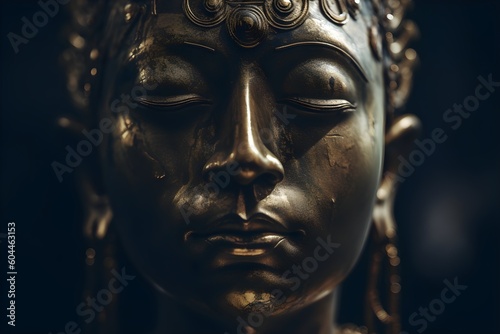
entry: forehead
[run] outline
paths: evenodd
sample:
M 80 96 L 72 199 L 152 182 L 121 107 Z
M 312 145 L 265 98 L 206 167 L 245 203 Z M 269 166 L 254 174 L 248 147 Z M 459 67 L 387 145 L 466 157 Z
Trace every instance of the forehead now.
M 313 52 L 315 48 L 328 48 L 337 51 L 338 56 L 346 59 L 352 66 L 357 68 L 367 80 L 376 76 L 378 70 L 371 50 L 368 31 L 370 27 L 370 8 L 363 2 L 356 18 L 348 15 L 347 22 L 340 24 L 336 23 L 325 14 L 324 2 L 335 6 L 335 0 L 309 1 L 306 6 L 307 12 L 293 24 L 286 27 L 264 14 L 266 3 L 279 3 L 280 1 L 272 1 L 184 0 L 153 0 L 151 9 L 154 14 L 149 16 L 143 33 L 131 53 L 131 58 L 139 58 L 144 55 L 156 54 L 160 55 L 173 45 L 187 45 L 199 47 L 222 54 L 231 62 L 245 57 L 262 59 L 267 54 L 278 51 L 284 54 L 291 49 L 304 48 L 304 52 Z M 211 15 L 200 12 L 200 7 L 206 7 L 207 3 L 218 3 L 225 8 L 223 18 L 215 9 Z M 238 36 L 240 27 L 246 28 L 251 27 L 250 32 L 244 31 Z M 242 39 L 248 38 L 251 45 L 243 45 Z M 303 1 L 293 1 L 296 7 Z

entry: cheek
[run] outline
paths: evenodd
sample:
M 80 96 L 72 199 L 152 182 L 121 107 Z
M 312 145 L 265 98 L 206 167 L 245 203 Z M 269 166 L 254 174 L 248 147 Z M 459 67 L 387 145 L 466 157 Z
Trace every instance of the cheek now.
M 328 158 L 326 162 L 329 173 L 330 179 L 334 186 L 330 189 L 342 193 L 344 198 L 351 198 L 356 197 L 353 192 L 361 190 L 368 193 L 373 193 L 378 184 L 380 178 L 383 150 L 383 134 L 382 127 L 375 126 L 370 117 L 360 113 L 346 124 L 331 131 L 323 139 L 321 143 L 321 149 Z M 362 200 L 358 196 L 355 200 Z
M 336 168 L 341 177 L 343 184 L 340 188 L 341 193 L 338 194 L 338 199 L 332 215 L 334 219 L 331 224 L 332 228 L 337 228 L 341 230 L 344 236 L 346 254 L 350 254 L 350 265 L 353 266 L 362 249 L 368 233 L 371 222 L 376 195 L 381 178 L 383 157 L 383 127 L 370 126 L 374 123 L 361 116 L 353 136 L 346 139 L 344 144 L 337 145 L 342 158 L 338 158 L 341 162 L 346 160 L 347 168 L 342 169 Z
M 106 183 L 116 219 L 120 223 L 118 227 L 122 237 L 126 239 L 125 245 L 135 248 L 149 257 L 155 257 L 154 249 L 162 249 L 168 245 L 173 245 L 175 240 L 180 239 L 178 235 L 183 223 L 178 208 L 171 205 L 175 193 L 183 186 L 183 180 L 189 176 L 189 169 L 185 160 L 178 157 L 185 157 L 179 136 L 169 134 L 144 122 L 139 122 L 125 115 L 118 115 L 115 121 L 115 129 L 108 137 L 103 159 Z M 171 243 L 166 243 L 161 238 L 171 238 Z M 142 245 L 143 240 L 148 242 Z
M 170 176 L 175 174 L 175 165 L 170 164 L 168 160 L 163 159 L 151 149 L 150 140 L 148 133 L 141 123 L 134 120 L 127 115 L 121 114 L 114 118 L 115 126 L 112 133 L 107 136 L 102 158 L 106 184 L 112 201 L 114 204 L 113 209 L 116 215 L 120 217 L 129 215 L 134 211 L 148 212 L 158 203 L 158 199 L 164 195 L 165 184 L 172 186 L 177 182 Z
M 129 116 L 120 115 L 116 121 L 117 126 L 110 137 L 109 144 L 109 154 L 108 159 L 113 168 L 124 178 L 123 182 L 135 186 L 139 186 L 146 183 L 150 186 L 164 181 L 168 182 L 167 175 L 172 166 L 169 166 L 151 151 L 149 142 L 146 133 L 139 123 L 135 121 Z
M 127 188 L 131 190 L 129 196 L 136 197 L 140 200 L 144 197 L 153 197 L 172 198 L 187 180 L 193 179 L 199 164 L 192 153 L 197 149 L 198 143 L 195 130 L 190 128 L 181 132 L 177 129 L 170 129 L 160 121 L 153 121 L 137 119 L 128 115 L 118 115 L 115 121 L 116 126 L 113 132 L 109 137 L 107 148 L 104 159 L 112 178 L 118 183 L 122 184 L 126 194 Z
M 344 123 L 337 126 L 325 136 L 311 149 L 306 158 L 308 161 L 304 169 L 304 173 L 315 174 L 310 178 L 315 180 L 312 187 L 318 199 L 322 225 L 318 227 L 321 234 L 334 236 L 336 242 L 341 244 L 329 270 L 334 270 L 333 276 L 345 276 L 356 261 L 363 247 L 369 229 L 374 202 L 381 175 L 383 151 L 383 128 L 372 122 L 366 114 L 360 111 Z
M 351 115 L 341 123 L 336 125 L 327 132 L 317 136 L 319 139 L 308 149 L 306 154 L 300 159 L 301 174 L 308 176 L 308 180 L 312 180 L 312 193 L 319 193 L 321 197 L 327 197 L 326 201 L 335 203 L 337 207 L 343 202 L 352 201 L 357 201 L 361 207 L 370 206 L 381 176 L 384 137 L 382 123 L 378 124 L 373 122 L 373 118 L 362 110 L 358 110 L 355 114 Z M 367 196 L 361 196 L 360 192 Z
M 178 268 L 179 273 L 188 272 L 184 265 L 186 256 L 183 252 L 182 237 L 186 225 L 177 206 L 172 204 L 174 196 L 184 186 L 184 181 L 193 173 L 188 146 L 195 140 L 189 131 L 184 136 L 172 131 L 167 131 L 160 125 L 156 126 L 144 121 L 137 121 L 125 115 L 119 115 L 115 121 L 115 129 L 106 139 L 107 144 L 103 152 L 104 175 L 116 219 L 118 232 L 127 253 L 139 270 L 147 277 L 161 283 L 162 287 L 173 286 L 180 287 L 183 283 L 178 280 L 186 275 L 171 275 L 168 268 Z

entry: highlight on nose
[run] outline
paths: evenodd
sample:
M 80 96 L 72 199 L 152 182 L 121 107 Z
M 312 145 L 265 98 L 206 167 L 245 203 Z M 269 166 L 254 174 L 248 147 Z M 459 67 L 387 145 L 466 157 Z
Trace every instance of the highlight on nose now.
M 265 98 L 268 94 L 259 78 L 258 70 L 250 65 L 243 67 L 238 80 L 238 84 L 233 92 L 228 108 L 223 131 L 216 147 L 215 152 L 206 164 L 203 171 L 206 177 L 210 178 L 213 174 L 225 169 L 231 175 L 231 179 L 241 185 L 247 185 L 259 183 L 270 189 L 284 178 L 284 169 L 280 161 L 265 145 L 261 136 L 262 130 L 271 130 L 267 133 L 273 133 L 272 128 L 271 116 L 272 106 L 262 101 L 271 100 Z

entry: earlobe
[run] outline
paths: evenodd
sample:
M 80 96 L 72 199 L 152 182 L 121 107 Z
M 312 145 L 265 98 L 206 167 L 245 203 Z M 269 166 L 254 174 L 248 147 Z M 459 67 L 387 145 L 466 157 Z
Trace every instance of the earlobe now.
M 83 204 L 83 208 L 85 216 L 83 222 L 83 228 L 85 236 L 91 240 L 101 240 L 105 238 L 113 215 L 108 195 L 103 193 L 97 189 L 101 188 L 96 186 L 96 180 L 92 180 L 88 170 L 82 170 L 82 172 L 79 176 L 79 187 L 81 194 Z
M 395 226 L 392 213 L 394 199 L 399 183 L 404 182 L 404 178 L 398 174 L 400 161 L 400 157 L 406 157 L 411 151 L 414 141 L 418 136 L 420 132 L 421 126 L 420 120 L 414 115 L 408 114 L 396 118 L 386 132 L 385 141 L 385 150 L 384 169 L 381 182 L 377 194 L 377 198 L 374 210 L 373 217 L 374 222 L 377 233 L 381 238 L 388 237 L 395 233 Z

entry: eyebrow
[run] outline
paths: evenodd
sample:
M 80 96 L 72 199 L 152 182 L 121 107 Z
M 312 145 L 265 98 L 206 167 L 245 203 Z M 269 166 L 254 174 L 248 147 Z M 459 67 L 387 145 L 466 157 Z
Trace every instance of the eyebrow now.
M 329 48 L 334 50 L 344 56 L 349 62 L 353 64 L 356 69 L 360 74 L 365 81 L 368 82 L 368 79 L 366 74 L 359 62 L 348 52 L 342 48 L 336 45 L 329 43 L 325 42 L 309 41 L 304 42 L 297 42 L 284 45 L 276 47 L 275 50 L 278 51 L 296 47 L 309 46 L 316 46 Z
M 183 41 L 181 42 L 167 43 L 166 47 L 160 47 L 156 44 L 149 48 L 145 48 L 137 52 L 134 58 L 142 57 L 149 52 L 154 52 L 158 55 L 154 56 L 162 57 L 171 54 L 167 50 L 175 52 L 175 48 L 184 48 L 184 50 L 190 49 L 203 50 L 207 56 L 210 55 L 223 56 L 225 55 L 214 48 L 200 43 L 188 41 Z
M 215 49 L 211 47 L 198 43 L 191 42 L 187 41 L 184 41 L 183 44 L 192 46 L 200 48 L 211 51 L 211 52 L 215 52 Z

